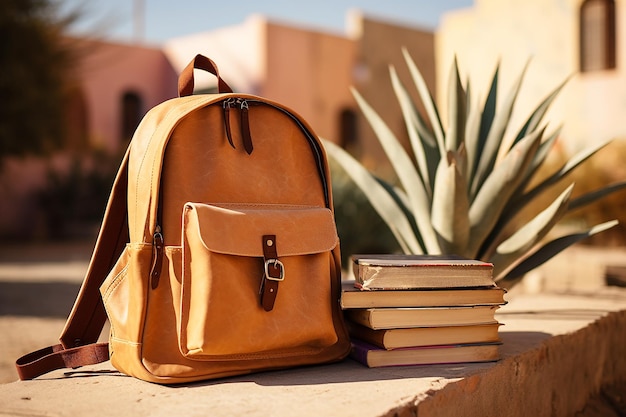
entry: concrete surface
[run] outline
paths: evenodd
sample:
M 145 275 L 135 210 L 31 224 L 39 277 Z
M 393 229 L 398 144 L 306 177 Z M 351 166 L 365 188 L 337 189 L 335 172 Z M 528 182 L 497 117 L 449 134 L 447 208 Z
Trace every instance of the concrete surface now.
M 256 374 L 176 387 L 161 386 L 140 381 L 117 373 L 108 362 L 71 371 L 56 371 L 32 381 L 14 382 L 13 362 L 19 355 L 55 342 L 74 297 L 86 266 L 79 258 L 85 254 L 77 249 L 67 249 L 57 254 L 56 261 L 25 262 L 5 251 L 0 251 L 0 340 L 1 376 L 6 383 L 0 386 L 0 416 L 121 416 L 209 415 L 214 416 L 399 416 L 578 416 L 582 417 L 624 415 L 619 402 L 625 397 L 626 359 L 626 290 L 598 285 L 586 285 L 583 293 L 571 287 L 559 293 L 516 289 L 507 295 L 509 302 L 497 315 L 501 322 L 502 360 L 496 363 L 405 367 L 369 369 L 349 359 L 336 364 Z

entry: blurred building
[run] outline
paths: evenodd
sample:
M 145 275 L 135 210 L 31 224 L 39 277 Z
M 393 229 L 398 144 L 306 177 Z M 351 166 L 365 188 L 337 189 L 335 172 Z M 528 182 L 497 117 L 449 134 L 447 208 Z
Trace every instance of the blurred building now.
M 320 136 L 349 148 L 373 169 L 380 169 L 382 151 L 369 126 L 361 115 L 349 89 L 353 86 L 372 104 L 399 137 L 408 142 L 408 138 L 389 76 L 389 66 L 394 65 L 406 80 L 409 76 L 401 51 L 404 46 L 419 63 L 427 84 L 435 91 L 434 34 L 428 31 L 373 19 L 352 10 L 347 17 L 347 35 L 337 34 L 275 21 L 262 16 L 252 16 L 238 25 L 178 38 L 166 42 L 163 49 L 178 72 L 198 53 L 211 57 L 218 65 L 223 78 L 237 91 L 255 94 L 280 102 L 290 107 L 306 119 Z M 206 89 L 214 86 L 214 79 L 209 75 L 199 87 Z
M 475 0 L 474 7 L 446 13 L 436 32 L 384 21 L 353 12 L 348 15 L 346 33 L 335 33 L 277 21 L 261 16 L 252 16 L 240 24 L 208 32 L 172 39 L 161 46 L 82 40 L 77 42 L 82 58 L 76 69 L 66 105 L 68 112 L 68 132 L 66 150 L 47 160 L 31 159 L 7 161 L 4 168 L 0 205 L 0 235 L 30 235 L 38 222 L 33 220 L 37 202 L 33 200 L 33 193 L 45 185 L 48 170 L 67 170 L 73 154 L 96 150 L 120 157 L 141 117 L 153 106 L 177 95 L 177 74 L 198 53 L 208 56 L 218 64 L 222 76 L 236 91 L 260 95 L 287 105 L 306 119 L 319 136 L 343 145 L 379 175 L 386 176 L 388 165 L 379 144 L 356 104 L 349 88 L 353 87 L 370 103 L 400 140 L 409 143 L 406 129 L 389 77 L 390 65 L 395 68 L 415 101 L 419 101 L 401 50 L 405 47 L 421 71 L 429 88 L 440 104 L 445 100 L 449 70 L 456 55 L 463 80 L 471 80 L 473 97 L 484 101 L 496 66 L 500 64 L 499 81 L 500 97 L 504 97 L 527 63 L 527 68 L 514 111 L 511 127 L 517 131 L 536 106 L 566 78 L 571 77 L 546 116 L 549 133 L 563 124 L 561 144 L 571 153 L 586 144 L 626 136 L 626 124 L 621 120 L 626 108 L 626 0 Z M 215 79 L 208 74 L 197 73 L 196 92 L 215 91 Z M 446 124 L 445 106 L 440 105 L 442 120 Z
M 551 121 L 548 131 L 552 131 L 562 124 L 562 145 L 570 154 L 587 144 L 601 142 L 609 139 L 626 137 L 626 125 L 623 121 L 626 108 L 626 2 L 619 0 L 475 0 L 473 7 L 448 13 L 441 19 L 437 34 L 436 46 L 437 90 L 440 97 L 447 88 L 445 75 L 452 64 L 453 56 L 457 56 L 462 74 L 473 81 L 472 88 L 484 99 L 496 66 L 500 64 L 500 91 L 505 95 L 528 62 L 528 66 L 517 103 L 512 127 L 518 129 L 531 112 L 549 93 L 566 79 L 571 77 L 553 105 L 547 119 Z
M 60 230 L 68 225 L 78 206 L 87 207 L 94 204 L 103 206 L 90 209 L 101 215 L 104 211 L 105 194 L 97 201 L 70 201 L 74 198 L 85 198 L 78 189 L 93 180 L 75 177 L 87 172 L 107 178 L 106 167 L 97 165 L 103 163 L 94 155 L 108 155 L 109 159 L 121 156 L 137 125 L 147 110 L 165 100 L 176 96 L 177 75 L 161 49 L 137 45 L 70 38 L 68 42 L 78 58 L 67 87 L 65 103 L 58 103 L 65 108 L 66 126 L 65 142 L 62 150 L 47 157 L 8 158 L 4 161 L 0 186 L 0 237 L 23 238 L 58 238 Z M 72 226 L 72 234 L 83 236 L 93 235 L 97 225 L 88 226 L 81 219 Z M 78 166 L 82 173 L 72 172 Z M 108 194 L 108 190 L 103 188 L 102 193 Z M 51 185 L 57 189 L 50 190 Z
M 74 142 L 86 141 L 89 147 L 113 153 L 123 150 L 129 142 L 140 120 L 149 109 L 166 100 L 177 96 L 177 73 L 161 49 L 142 45 L 117 43 L 82 39 L 75 39 L 74 44 L 80 58 L 79 64 L 75 70 L 68 116 L 70 120 L 70 149 Z
M 161 47 L 88 40 L 73 40 L 82 59 L 75 69 L 66 104 L 68 132 L 65 150 L 46 160 L 34 159 L 7 162 L 4 174 L 2 194 L 8 197 L 0 200 L 0 235 L 37 236 L 49 237 L 51 220 L 42 220 L 50 209 L 41 205 L 32 195 L 45 186 L 50 170 L 63 173 L 69 171 L 73 157 L 94 151 L 121 156 L 141 118 L 152 107 L 177 95 L 177 74 L 198 53 L 208 56 L 218 64 L 222 76 L 236 91 L 259 95 L 285 104 L 305 118 L 318 135 L 348 147 L 373 169 L 384 170 L 382 151 L 374 135 L 357 108 L 350 91 L 352 85 L 372 104 L 402 141 L 409 142 L 389 77 L 389 65 L 396 66 L 401 77 L 409 76 L 401 51 L 404 46 L 419 64 L 428 85 L 433 91 L 435 86 L 434 34 L 430 31 L 380 21 L 352 12 L 348 17 L 347 34 L 335 34 L 276 21 L 255 15 L 239 25 L 171 40 Z M 209 74 L 197 73 L 196 92 L 215 91 L 215 79 Z

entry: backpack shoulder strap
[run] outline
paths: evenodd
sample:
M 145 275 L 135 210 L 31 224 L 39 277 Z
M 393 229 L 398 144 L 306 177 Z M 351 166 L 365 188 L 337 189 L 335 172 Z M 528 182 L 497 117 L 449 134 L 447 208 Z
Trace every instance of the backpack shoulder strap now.
M 127 151 L 116 177 L 88 269 L 78 295 L 60 338 L 60 343 L 28 354 L 16 360 L 16 368 L 20 379 L 31 379 L 55 369 L 70 368 L 103 362 L 109 359 L 108 343 L 96 343 L 107 319 L 106 312 L 99 291 L 100 286 L 119 257 L 129 239 L 127 213 L 127 184 L 129 151 Z
M 128 159 L 129 151 L 127 150 L 115 179 L 99 233 L 86 275 L 76 300 L 60 338 L 61 344 L 66 348 L 76 347 L 97 341 L 107 318 L 99 289 L 129 241 L 128 232 L 127 209 L 127 185 Z

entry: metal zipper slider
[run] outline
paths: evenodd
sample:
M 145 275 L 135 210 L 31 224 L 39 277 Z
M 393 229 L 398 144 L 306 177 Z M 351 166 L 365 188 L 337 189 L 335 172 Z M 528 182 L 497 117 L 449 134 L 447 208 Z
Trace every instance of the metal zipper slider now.
M 156 289 L 158 285 L 161 273 L 162 264 L 164 247 L 164 239 L 161 231 L 161 227 L 157 224 L 153 238 L 153 259 L 150 276 L 151 278 L 151 285 L 152 289 Z

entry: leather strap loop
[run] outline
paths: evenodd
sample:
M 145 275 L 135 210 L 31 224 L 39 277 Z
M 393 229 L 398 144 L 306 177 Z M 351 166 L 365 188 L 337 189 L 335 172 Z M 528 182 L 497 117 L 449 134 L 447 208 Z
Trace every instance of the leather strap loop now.
M 198 53 L 194 58 L 183 70 L 179 76 L 178 83 L 178 89 L 179 97 L 189 96 L 193 94 L 194 86 L 194 69 L 202 69 L 216 76 L 218 80 L 218 93 L 233 93 L 232 88 L 220 77 L 217 65 L 210 59 Z
M 18 375 L 21 380 L 30 380 L 53 370 L 68 368 L 77 368 L 82 366 L 96 364 L 109 360 L 108 343 L 95 343 L 69 349 L 65 349 L 61 344 L 47 347 L 23 356 L 16 361 L 16 367 Z
M 251 137 L 249 117 L 247 104 L 241 108 L 241 131 L 243 142 L 244 148 L 249 156 L 252 153 L 253 149 L 252 137 Z
M 265 271 L 261 288 L 261 304 L 265 311 L 272 311 L 278 291 L 279 282 L 284 276 L 284 270 L 281 270 L 282 264 L 278 262 L 278 259 L 276 245 L 276 235 L 264 235 L 262 238 L 265 267 Z

